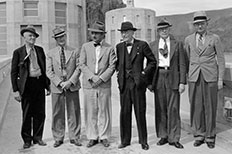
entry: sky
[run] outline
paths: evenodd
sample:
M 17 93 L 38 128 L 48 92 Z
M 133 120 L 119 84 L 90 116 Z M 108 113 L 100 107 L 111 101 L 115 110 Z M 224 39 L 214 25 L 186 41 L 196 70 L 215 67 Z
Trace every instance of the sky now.
M 232 0 L 134 0 L 135 7 L 142 8 L 152 9 L 152 10 L 156 11 L 156 15 L 159 16 L 166 15 L 181 14 L 190 13 L 195 11 L 204 10 L 214 10 L 228 8 L 232 7 Z M 126 0 L 122 0 L 124 1 L 125 4 L 126 2 Z

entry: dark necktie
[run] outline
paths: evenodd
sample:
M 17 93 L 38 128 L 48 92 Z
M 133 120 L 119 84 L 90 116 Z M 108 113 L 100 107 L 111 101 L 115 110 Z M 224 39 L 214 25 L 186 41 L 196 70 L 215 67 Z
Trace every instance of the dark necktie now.
M 61 63 L 61 69 L 64 70 L 66 69 L 66 65 L 65 67 L 66 63 L 66 60 L 64 52 L 64 47 L 61 47 L 60 59 Z
M 95 42 L 94 45 L 94 47 L 100 46 L 102 44 L 98 43 Z
M 38 68 L 39 70 L 39 66 L 36 58 L 35 52 L 33 48 L 31 48 L 30 51 L 30 60 L 32 64 L 33 69 L 37 70 Z
M 159 49 L 159 52 L 164 56 L 162 57 L 167 58 L 168 54 L 168 47 L 166 41 L 166 39 L 162 39 L 164 40 L 164 45 L 163 49 Z
M 126 46 L 132 46 L 132 43 L 126 43 Z
M 202 51 L 203 47 L 203 36 L 201 35 L 199 35 L 198 42 L 198 50 L 201 51 Z

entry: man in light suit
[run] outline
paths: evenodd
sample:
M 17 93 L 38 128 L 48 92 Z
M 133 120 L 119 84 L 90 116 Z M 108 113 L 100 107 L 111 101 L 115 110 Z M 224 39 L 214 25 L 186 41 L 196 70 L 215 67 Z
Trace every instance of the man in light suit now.
M 184 47 L 182 42 L 175 39 L 170 33 L 170 27 L 172 26 L 166 19 L 162 19 L 157 25 L 157 31 L 159 36 L 157 40 L 150 43 L 151 49 L 158 63 L 154 76 L 152 86 L 155 96 L 155 113 L 156 129 L 157 137 L 161 138 L 157 144 L 158 145 L 163 145 L 167 143 L 178 148 L 182 149 L 183 145 L 179 143 L 181 132 L 180 107 L 180 94 L 184 92 L 185 88 L 186 80 L 186 67 Z
M 23 148 L 25 149 L 31 147 L 31 142 L 45 147 L 46 143 L 42 139 L 45 117 L 45 89 L 47 89 L 47 94 L 49 94 L 50 90 L 49 86 L 50 82 L 46 75 L 46 69 L 45 56 L 43 48 L 39 46 L 35 45 L 36 38 L 40 36 L 35 30 L 33 26 L 30 25 L 25 28 L 21 30 L 21 34 L 26 44 L 17 49 L 13 52 L 13 56 L 11 66 L 11 80 L 14 94 L 17 101 L 21 102 L 22 112 L 23 117 L 22 120 L 21 136 L 22 136 L 24 143 Z
M 55 142 L 53 147 L 59 147 L 63 142 L 65 134 L 65 107 L 67 111 L 67 115 L 68 127 L 70 143 L 79 146 L 83 145 L 79 141 L 81 129 L 81 119 L 79 98 L 80 80 L 79 82 L 80 71 L 78 66 L 79 62 L 79 51 L 71 47 L 66 44 L 66 33 L 63 27 L 58 27 L 53 30 L 54 35 L 52 37 L 56 39 L 57 46 L 49 51 L 47 54 L 46 63 L 47 61 L 47 75 L 51 81 L 52 103 L 52 131 Z
M 196 32 L 186 37 L 185 41 L 185 45 L 187 56 L 188 64 L 189 96 L 190 103 L 191 107 L 190 115 L 191 125 L 194 131 L 193 134 L 195 139 L 194 146 L 199 146 L 205 142 L 209 148 L 215 148 L 216 128 L 216 123 L 217 101 L 217 96 L 218 90 L 223 87 L 223 79 L 225 67 L 224 50 L 219 36 L 208 31 L 207 28 L 209 19 L 204 11 L 194 12 L 193 22 Z
M 121 32 L 122 42 L 116 45 L 117 60 L 116 69 L 118 72 L 117 76 L 118 80 L 120 95 L 121 112 L 120 113 L 120 127 L 121 143 L 117 148 L 124 148 L 130 145 L 131 140 L 132 118 L 132 107 L 134 104 L 134 110 L 137 123 L 138 132 L 139 138 L 139 142 L 143 150 L 148 150 L 149 146 L 147 142 L 147 136 L 146 113 L 146 89 L 149 84 L 151 84 L 151 76 L 153 77 L 154 72 L 153 72 L 156 65 L 156 61 L 154 56 L 148 44 L 144 41 L 138 40 L 133 37 L 134 33 L 137 29 L 133 27 L 132 23 L 127 21 L 121 24 L 121 29 L 118 30 Z M 147 65 L 144 69 L 144 61 L 146 57 Z
M 110 145 L 108 139 L 111 135 L 112 123 L 111 98 L 111 77 L 115 70 L 116 56 L 113 47 L 104 41 L 105 35 L 105 27 L 104 23 L 98 21 L 93 24 L 92 28 L 87 29 L 91 32 L 92 40 L 90 42 L 83 44 L 81 51 L 80 58 L 80 67 L 83 74 L 83 81 L 84 103 L 84 109 L 86 130 L 87 138 L 90 140 L 86 147 L 91 147 L 95 145 L 100 141 L 103 145 L 103 146 L 107 147 Z

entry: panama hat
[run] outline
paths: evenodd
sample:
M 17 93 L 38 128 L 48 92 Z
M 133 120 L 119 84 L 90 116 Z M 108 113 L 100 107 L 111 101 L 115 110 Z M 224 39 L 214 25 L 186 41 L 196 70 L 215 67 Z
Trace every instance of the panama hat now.
M 165 19 L 161 19 L 159 23 L 157 25 L 157 29 L 169 27 L 173 26 Z
M 211 19 L 209 18 L 208 18 L 205 11 L 198 11 L 194 13 L 193 18 L 193 23 L 196 23 L 204 21 L 208 21 Z
M 66 32 L 64 28 L 60 27 L 56 27 L 53 31 L 53 36 L 51 37 L 55 38 L 60 37 L 66 34 Z

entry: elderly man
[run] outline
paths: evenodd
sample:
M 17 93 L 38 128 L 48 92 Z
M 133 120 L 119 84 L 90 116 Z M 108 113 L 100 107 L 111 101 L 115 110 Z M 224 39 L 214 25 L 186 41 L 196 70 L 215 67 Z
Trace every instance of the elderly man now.
M 25 28 L 21 30 L 21 34 L 26 44 L 17 49 L 13 53 L 11 69 L 11 80 L 14 94 L 17 101 L 21 102 L 22 112 L 23 117 L 22 120 L 21 136 L 22 136 L 24 142 L 23 149 L 30 148 L 32 142 L 45 147 L 46 143 L 42 139 L 45 117 L 45 87 L 49 95 L 50 91 L 49 86 L 50 82 L 46 75 L 45 55 L 42 47 L 35 45 L 36 38 L 40 35 L 35 31 L 34 27 L 29 25 Z
M 155 57 L 158 62 L 156 71 L 154 75 L 152 88 L 154 92 L 155 96 L 155 113 L 156 129 L 157 137 L 161 138 L 157 144 L 158 146 L 168 143 L 171 145 L 181 149 L 184 147 L 179 142 L 181 134 L 181 128 L 180 111 L 179 113 L 180 107 L 180 94 L 185 91 L 186 77 L 186 68 L 184 48 L 182 42 L 175 39 L 170 33 L 170 27 L 172 26 L 167 20 L 163 19 L 157 24 L 157 31 L 159 36 L 157 40 L 153 42 L 151 42 L 150 46 Z
M 217 101 L 217 96 L 218 90 L 223 87 L 223 78 L 225 67 L 224 50 L 219 36 L 208 31 L 207 28 L 209 19 L 204 11 L 194 12 L 193 23 L 195 29 L 194 33 L 186 37 L 185 42 L 185 46 L 187 54 L 187 58 L 189 63 L 188 73 L 189 85 L 189 98 L 191 106 L 190 116 L 191 124 L 194 131 L 194 137 L 195 139 L 194 146 L 199 146 L 205 142 L 209 148 L 215 148 L 216 128 L 216 123 Z
M 118 72 L 118 80 L 120 95 L 121 112 L 120 113 L 120 127 L 121 143 L 117 148 L 124 148 L 130 144 L 131 140 L 131 134 L 132 112 L 132 106 L 134 106 L 134 110 L 136 118 L 139 138 L 139 142 L 141 145 L 142 149 L 147 150 L 150 148 L 147 142 L 147 136 L 146 113 L 146 94 L 145 96 L 147 86 L 150 84 L 151 80 L 149 80 L 151 74 L 153 76 L 153 71 L 156 65 L 156 61 L 154 56 L 148 44 L 144 41 L 138 40 L 133 37 L 134 33 L 137 29 L 133 27 L 132 23 L 127 21 L 121 24 L 121 29 L 118 30 L 121 32 L 122 39 L 121 43 L 117 44 L 116 49 L 117 57 L 118 61 L 117 62 L 116 69 Z M 147 63 L 146 67 L 144 67 L 144 61 L 146 57 Z
M 91 147 L 95 145 L 100 141 L 104 147 L 108 147 L 110 144 L 108 140 L 111 134 L 112 125 L 111 92 L 111 78 L 115 70 L 116 58 L 115 52 L 112 46 L 104 41 L 105 35 L 105 26 L 103 22 L 97 21 L 88 30 L 90 31 L 92 39 L 90 42 L 83 44 L 81 51 L 80 58 L 80 67 L 82 71 L 83 75 L 83 81 L 84 103 L 84 109 L 86 130 L 87 138 L 90 140 L 86 147 Z
M 47 54 L 46 63 L 47 61 L 47 75 L 51 81 L 52 103 L 52 131 L 55 142 L 53 146 L 56 148 L 60 146 L 63 142 L 65 134 L 65 108 L 67 111 L 67 118 L 69 135 L 70 143 L 79 146 L 83 145 L 79 141 L 81 129 L 81 119 L 79 98 L 80 80 L 79 82 L 80 71 L 78 66 L 79 64 L 79 54 L 78 50 L 77 50 L 72 47 L 68 46 L 66 41 L 67 37 L 65 29 L 61 27 L 56 27 L 53 31 L 53 38 L 56 40 L 57 46 L 49 51 Z

